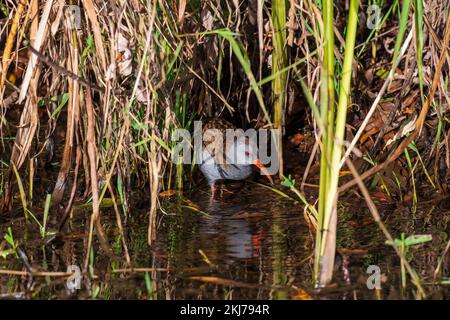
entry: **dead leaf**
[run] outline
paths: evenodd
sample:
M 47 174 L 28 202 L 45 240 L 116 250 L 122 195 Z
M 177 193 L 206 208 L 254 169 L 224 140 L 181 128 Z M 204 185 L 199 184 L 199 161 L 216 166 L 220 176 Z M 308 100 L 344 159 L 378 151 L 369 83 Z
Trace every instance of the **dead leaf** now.
M 348 175 L 352 174 L 351 173 L 351 171 L 347 170 L 340 170 L 339 172 L 339 176 L 342 177 Z
M 119 74 L 124 77 L 129 76 L 132 72 L 133 68 L 132 67 L 132 58 L 133 58 L 131 50 L 129 48 L 129 42 L 120 32 L 119 34 L 116 43 L 116 49 L 118 52 L 116 59 Z
M 304 134 L 298 133 L 296 134 L 294 134 L 289 140 L 292 144 L 297 146 L 298 145 L 304 141 Z
M 148 96 L 147 91 L 142 85 L 142 81 L 139 81 L 138 86 L 136 90 L 136 98 L 138 102 L 146 104 L 147 102 L 148 104 Z
M 217 284 L 236 287 L 251 288 L 256 288 L 260 286 L 257 284 L 251 284 L 233 280 L 220 278 L 211 276 L 190 276 L 192 277 L 188 277 L 188 279 Z
M 383 192 L 379 191 L 374 191 L 376 192 L 371 193 L 371 197 L 378 199 L 376 200 L 385 201 L 390 201 L 392 200 L 390 196 L 387 194 Z
M 173 189 L 170 189 L 159 193 L 159 196 L 162 197 L 169 197 L 174 195 L 178 193 L 178 191 Z
M 405 124 L 401 131 L 397 132 L 392 139 L 389 139 L 386 143 L 386 147 L 388 146 L 397 140 L 400 139 L 405 136 L 409 135 L 415 128 L 416 125 L 417 113 L 412 120 Z
M 297 291 L 293 293 L 291 297 L 292 300 L 313 300 L 313 298 L 304 290 L 300 288 L 296 290 Z
M 187 1 L 186 0 L 182 0 L 179 2 L 178 13 L 178 23 L 181 25 L 184 19 L 184 15 L 187 3 Z
M 203 27 L 208 31 L 212 30 L 214 21 L 213 17 L 210 11 L 205 9 L 201 11 L 201 18 Z
M 111 63 L 108 67 L 106 73 L 106 81 L 110 81 L 114 79 L 116 76 L 116 65 L 115 63 Z

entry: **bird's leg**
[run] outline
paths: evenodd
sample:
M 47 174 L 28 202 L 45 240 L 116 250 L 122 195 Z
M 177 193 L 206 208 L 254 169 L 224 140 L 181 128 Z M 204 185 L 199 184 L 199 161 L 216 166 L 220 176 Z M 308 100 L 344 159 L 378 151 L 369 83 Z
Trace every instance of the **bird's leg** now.
M 213 182 L 210 184 L 211 192 L 211 196 L 214 198 L 215 193 L 217 189 L 216 184 L 215 186 L 215 182 Z
M 214 202 L 214 200 L 215 194 L 217 189 L 214 181 L 210 182 L 210 187 L 211 191 L 210 200 L 209 199 L 210 205 Z

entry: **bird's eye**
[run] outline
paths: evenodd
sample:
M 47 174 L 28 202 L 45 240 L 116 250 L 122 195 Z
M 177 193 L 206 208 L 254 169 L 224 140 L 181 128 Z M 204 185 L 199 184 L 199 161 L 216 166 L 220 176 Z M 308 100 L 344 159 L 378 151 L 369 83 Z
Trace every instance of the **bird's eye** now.
M 246 150 L 245 155 L 246 157 L 250 157 L 250 153 L 247 151 Z

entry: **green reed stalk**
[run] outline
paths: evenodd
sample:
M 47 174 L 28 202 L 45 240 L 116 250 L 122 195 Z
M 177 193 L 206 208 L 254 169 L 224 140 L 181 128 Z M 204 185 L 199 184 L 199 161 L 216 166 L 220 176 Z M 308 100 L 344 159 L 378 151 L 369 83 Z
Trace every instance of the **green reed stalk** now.
M 336 218 L 337 192 L 341 157 L 345 131 L 346 118 L 350 89 L 358 15 L 359 0 L 351 0 L 346 37 L 345 51 L 337 110 L 335 119 L 334 96 L 334 47 L 333 24 L 333 5 L 331 0 L 323 0 L 324 20 L 324 38 L 325 44 L 321 94 L 321 116 L 325 121 L 325 131 L 322 137 L 323 150 L 321 160 L 321 166 L 319 204 L 319 214 L 318 229 L 316 241 L 315 272 L 316 284 L 320 286 L 328 284 L 332 278 L 336 240 Z
M 20 198 L 21 200 L 25 218 L 26 221 L 28 221 L 28 215 L 29 211 L 28 209 L 26 196 L 24 187 L 20 176 L 16 166 L 12 162 L 12 168 L 17 180 L 17 184 L 19 189 Z
M 44 212 L 43 221 L 41 229 L 41 237 L 44 239 L 47 233 L 46 231 L 47 229 L 47 223 L 50 209 L 51 205 L 51 200 L 52 196 L 51 194 L 47 194 L 44 207 Z
M 334 115 L 334 45 L 333 22 L 333 5 L 331 0 L 322 0 L 324 27 L 323 34 L 324 42 L 323 63 L 321 73 L 320 102 L 320 116 L 322 120 L 324 129 L 322 133 L 322 141 L 320 180 L 318 212 L 318 227 L 316 237 L 314 275 L 316 283 L 319 283 L 320 270 L 322 257 L 322 239 L 325 235 L 323 234 L 325 215 L 325 211 L 327 184 L 329 173 L 329 162 L 331 150 L 332 126 Z
M 421 96 L 422 106 L 425 102 L 423 87 L 423 5 L 422 0 L 414 0 L 414 19 L 416 46 L 417 65 L 418 69 L 419 84 Z
M 272 84 L 272 94 L 274 113 L 274 127 L 280 131 L 277 140 L 279 168 L 280 177 L 283 176 L 282 138 L 283 114 L 285 102 L 285 96 L 287 77 L 287 73 L 283 72 L 278 72 L 287 66 L 287 53 L 285 48 L 286 44 L 286 0 L 272 0 L 272 14 L 273 34 L 272 39 L 273 43 L 272 62 L 272 74 L 275 75 Z
M 399 29 L 396 40 L 394 52 L 392 62 L 393 65 L 397 59 L 401 47 L 403 42 L 403 40 L 408 22 L 409 13 L 410 7 L 410 0 L 404 0 L 402 4 L 402 8 L 400 16 L 400 22 Z

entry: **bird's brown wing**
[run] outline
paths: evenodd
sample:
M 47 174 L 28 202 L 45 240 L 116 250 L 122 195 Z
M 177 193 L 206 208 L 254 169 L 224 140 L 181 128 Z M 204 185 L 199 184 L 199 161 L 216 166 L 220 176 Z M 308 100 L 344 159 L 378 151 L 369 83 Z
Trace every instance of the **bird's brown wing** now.
M 204 132 L 209 129 L 217 129 L 225 131 L 227 129 L 236 129 L 236 127 L 234 125 L 227 121 L 219 118 L 212 118 L 204 123 L 203 128 L 203 132 Z
M 237 129 L 234 125 L 227 121 L 219 118 L 213 118 L 205 123 L 203 127 L 202 133 L 203 137 L 203 148 L 205 148 L 215 160 L 216 163 L 221 166 L 225 169 L 229 161 L 227 161 L 226 156 L 227 145 L 226 144 L 226 129 Z

